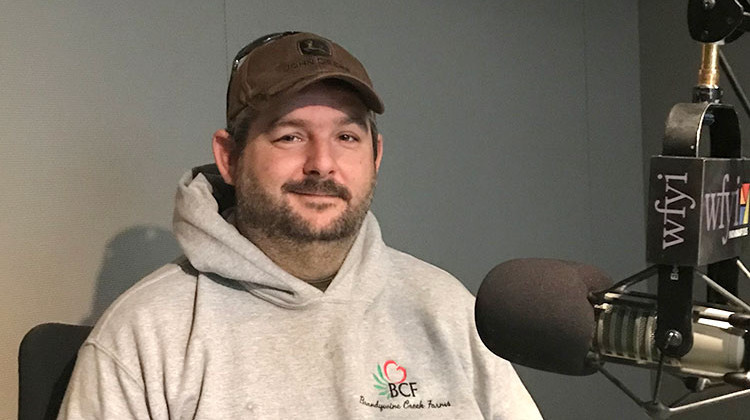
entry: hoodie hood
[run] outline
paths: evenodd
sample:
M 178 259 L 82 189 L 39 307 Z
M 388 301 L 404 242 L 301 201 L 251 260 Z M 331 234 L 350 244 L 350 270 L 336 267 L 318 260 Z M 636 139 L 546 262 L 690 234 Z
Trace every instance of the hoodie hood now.
M 372 300 L 382 290 L 384 274 L 389 269 L 386 247 L 383 242 L 378 224 L 373 214 L 368 212 L 355 241 L 339 271 L 325 292 L 289 274 L 271 260 L 256 246 L 241 234 L 230 221 L 234 210 L 235 199 L 233 187 L 224 183 L 215 165 L 205 165 L 188 172 L 181 178 L 177 189 L 173 223 L 174 234 L 190 263 L 201 273 L 213 273 L 224 278 L 237 281 L 252 294 L 277 305 L 290 308 L 305 306 L 322 299 L 349 300 Z

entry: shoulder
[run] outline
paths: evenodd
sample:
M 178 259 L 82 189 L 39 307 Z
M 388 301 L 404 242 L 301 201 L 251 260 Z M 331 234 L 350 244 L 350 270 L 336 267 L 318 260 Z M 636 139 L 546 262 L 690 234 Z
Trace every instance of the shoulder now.
M 389 248 L 390 262 L 393 271 L 386 290 L 389 300 L 399 307 L 394 309 L 418 323 L 431 326 L 436 330 L 441 331 L 444 339 L 457 345 L 456 340 L 462 342 L 461 347 L 465 346 L 470 333 L 474 328 L 474 297 L 459 280 L 446 271 L 406 253 Z
M 424 299 L 431 300 L 440 300 L 443 304 L 464 306 L 473 305 L 474 297 L 458 279 L 446 271 L 436 266 L 404 252 L 388 247 L 387 251 L 393 268 L 394 279 L 403 290 L 416 293 Z
M 156 270 L 142 279 L 115 300 L 98 321 L 87 341 L 100 347 L 115 350 L 119 342 L 132 342 L 139 336 L 152 333 L 157 334 L 163 329 L 174 329 L 190 322 L 192 315 L 198 278 L 198 273 L 185 259 L 181 258 Z

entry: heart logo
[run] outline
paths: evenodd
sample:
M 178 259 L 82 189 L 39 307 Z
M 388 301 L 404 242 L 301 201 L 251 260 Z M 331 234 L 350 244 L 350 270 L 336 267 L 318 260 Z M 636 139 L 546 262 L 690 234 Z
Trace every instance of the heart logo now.
M 396 362 L 392 360 L 387 360 L 383 366 L 384 373 L 389 382 L 396 384 L 401 383 L 405 381 L 407 376 L 405 368 L 399 366 Z M 398 381 L 391 380 L 391 374 L 395 374 L 395 378 L 399 376 L 399 371 L 402 378 Z

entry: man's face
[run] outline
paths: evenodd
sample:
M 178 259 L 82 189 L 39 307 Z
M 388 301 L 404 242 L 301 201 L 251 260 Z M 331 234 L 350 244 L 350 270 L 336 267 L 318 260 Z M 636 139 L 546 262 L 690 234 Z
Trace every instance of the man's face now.
M 238 159 L 234 177 L 236 185 L 238 227 L 260 230 L 266 235 L 301 242 L 337 240 L 354 236 L 369 208 L 373 195 L 380 158 L 374 159 L 371 134 L 367 121 L 367 109 L 355 93 L 342 87 L 317 83 L 295 95 L 270 107 L 253 120 L 245 147 Z

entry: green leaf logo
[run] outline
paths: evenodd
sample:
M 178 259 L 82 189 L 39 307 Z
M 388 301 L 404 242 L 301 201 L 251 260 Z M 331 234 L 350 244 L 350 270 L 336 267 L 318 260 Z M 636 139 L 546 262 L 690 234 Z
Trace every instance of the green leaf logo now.
M 384 396 L 389 399 L 392 397 L 389 391 L 388 382 L 386 379 L 380 364 L 378 364 L 378 370 L 377 374 L 372 374 L 373 378 L 376 382 L 373 386 L 379 391 L 377 395 Z

